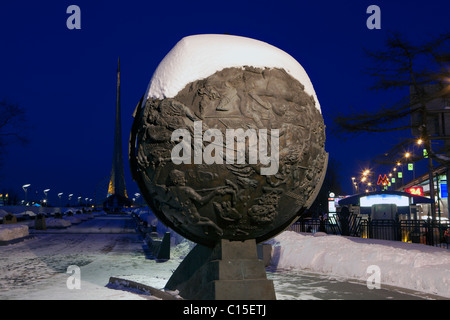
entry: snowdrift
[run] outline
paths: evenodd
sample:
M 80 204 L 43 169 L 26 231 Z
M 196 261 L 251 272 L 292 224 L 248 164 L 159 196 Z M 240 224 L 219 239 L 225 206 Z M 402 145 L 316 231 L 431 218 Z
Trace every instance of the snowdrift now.
M 11 224 L 7 225 L 0 225 L 0 242 L 6 242 L 26 237 L 29 235 L 29 230 L 28 226 L 24 225 L 14 224 Z
M 378 266 L 381 273 L 381 286 L 385 284 L 419 291 L 438 295 L 450 298 L 450 250 L 418 244 L 328 235 L 318 237 L 308 234 L 301 234 L 291 231 L 286 231 L 270 241 L 273 247 L 271 266 L 276 269 L 299 270 L 306 270 L 350 279 L 354 279 L 366 282 L 372 273 L 368 273 L 368 267 L 373 265 Z

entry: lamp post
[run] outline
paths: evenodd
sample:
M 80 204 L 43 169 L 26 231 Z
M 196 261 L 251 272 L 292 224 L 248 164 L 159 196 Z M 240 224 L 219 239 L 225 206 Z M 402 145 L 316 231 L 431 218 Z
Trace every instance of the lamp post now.
M 60 193 L 58 194 L 60 205 L 61 208 L 62 206 L 61 201 L 62 203 L 61 197 L 63 194 L 64 193 Z
M 134 194 L 136 198 L 135 199 L 136 204 L 137 203 L 140 196 L 141 196 L 140 193 L 136 193 Z
M 69 194 L 68 198 L 69 204 L 70 207 L 71 203 L 70 205 L 71 198 L 73 195 L 74 194 Z
M 31 184 L 26 184 L 22 186 L 22 187 L 25 192 L 25 205 L 27 205 L 27 190 L 29 186 L 30 188 Z
M 413 180 L 415 180 L 415 164 L 414 162 L 410 163 L 412 164 L 413 174 Z M 407 152 L 405 155 L 406 160 L 407 160 L 411 157 L 411 153 Z M 409 162 L 408 165 L 409 167 Z M 408 169 L 409 171 L 409 168 Z
M 45 197 L 45 201 L 44 201 L 45 203 L 46 208 L 48 205 L 48 198 L 47 194 L 50 190 L 51 189 L 46 189 L 44 190 L 43 190 Z
M 357 178 L 353 177 L 351 178 L 352 180 L 352 189 L 355 191 L 352 191 L 356 194 L 357 193 L 357 189 L 355 179 Z

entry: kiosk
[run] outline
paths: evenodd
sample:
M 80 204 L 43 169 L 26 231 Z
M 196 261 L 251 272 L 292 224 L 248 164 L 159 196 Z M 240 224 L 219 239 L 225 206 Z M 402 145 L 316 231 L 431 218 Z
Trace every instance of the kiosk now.
M 363 219 L 369 217 L 373 220 L 417 220 L 417 204 L 430 204 L 433 200 L 425 197 L 404 192 L 392 191 L 378 191 L 354 195 L 344 198 L 338 202 L 340 207 L 346 206 L 351 207 L 351 211 L 354 213 L 358 213 Z

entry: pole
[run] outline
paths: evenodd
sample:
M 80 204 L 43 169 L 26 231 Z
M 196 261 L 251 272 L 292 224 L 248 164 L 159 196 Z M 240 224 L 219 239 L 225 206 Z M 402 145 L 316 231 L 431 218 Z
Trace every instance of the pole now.
M 450 173 L 450 166 L 447 166 L 446 174 L 447 180 L 446 179 L 447 183 L 447 217 L 450 218 L 450 208 L 449 203 L 450 203 L 449 199 L 450 195 L 449 185 Z
M 428 159 L 428 171 L 429 179 L 430 197 L 431 201 L 432 199 L 431 208 L 431 213 L 432 221 L 435 221 L 436 210 L 435 195 L 434 185 L 433 168 L 432 158 L 429 156 Z M 427 148 L 428 155 L 432 154 L 431 149 L 431 142 L 429 138 L 427 140 Z
M 436 173 L 436 187 L 437 203 L 438 215 L 439 221 L 439 225 L 441 221 L 440 198 L 439 175 L 440 174 Z

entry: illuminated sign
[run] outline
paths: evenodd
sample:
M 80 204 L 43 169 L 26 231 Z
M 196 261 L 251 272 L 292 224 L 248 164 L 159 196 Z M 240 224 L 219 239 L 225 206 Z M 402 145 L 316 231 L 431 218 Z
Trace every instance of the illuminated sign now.
M 413 195 L 424 196 L 423 189 L 423 187 L 412 187 L 404 189 L 405 192 L 408 193 L 412 194 Z
M 377 185 L 381 185 L 385 186 L 389 184 L 389 180 L 386 174 L 382 177 L 382 176 L 380 173 L 377 183 Z
M 335 202 L 334 198 L 329 198 L 328 205 L 328 212 L 331 213 L 336 213 L 336 209 Z
M 441 198 L 446 198 L 448 197 L 447 192 L 447 183 L 441 183 L 440 186 Z
M 394 204 L 398 206 L 409 206 L 409 197 L 405 196 L 386 194 L 382 194 L 380 195 L 373 195 L 365 196 L 360 198 L 360 206 L 363 207 L 371 207 L 372 205 L 383 204 Z

